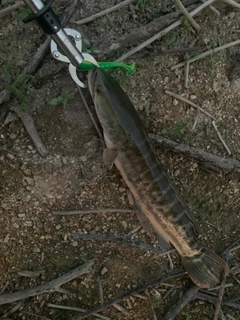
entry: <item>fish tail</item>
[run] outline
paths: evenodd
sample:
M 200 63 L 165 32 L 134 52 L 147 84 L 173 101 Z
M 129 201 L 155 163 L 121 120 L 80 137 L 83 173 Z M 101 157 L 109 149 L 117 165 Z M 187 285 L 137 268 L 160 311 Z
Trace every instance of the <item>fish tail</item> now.
M 221 282 L 224 278 L 224 277 L 228 275 L 229 271 L 229 267 L 227 263 L 219 256 L 215 253 L 209 249 L 203 248 L 198 254 L 191 256 L 182 256 L 182 262 L 188 274 L 192 280 L 198 287 L 203 288 L 209 288 Z

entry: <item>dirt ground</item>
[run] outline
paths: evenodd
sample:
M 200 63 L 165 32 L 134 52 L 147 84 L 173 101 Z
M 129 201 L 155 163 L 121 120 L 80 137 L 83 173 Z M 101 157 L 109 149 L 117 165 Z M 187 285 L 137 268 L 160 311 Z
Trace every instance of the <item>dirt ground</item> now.
M 135 213 L 102 213 L 68 216 L 53 216 L 53 210 L 69 210 L 103 208 L 129 208 L 126 186 L 115 168 L 110 170 L 102 164 L 102 147 L 97 134 L 65 65 L 55 60 L 48 54 L 43 60 L 36 74 L 30 79 L 22 101 L 13 96 L 0 107 L 0 293 L 10 293 L 47 282 L 93 258 L 95 262 L 92 271 L 63 286 L 70 291 L 49 293 L 25 299 L 17 311 L 8 316 L 12 319 L 69 319 L 78 313 L 73 311 L 50 308 L 48 303 L 79 307 L 88 309 L 100 303 L 97 277 L 101 279 L 105 301 L 141 284 L 175 270 L 181 269 L 180 257 L 175 253 L 171 254 L 173 267 L 165 256 L 126 244 L 98 241 L 73 240 L 72 233 L 126 235 L 140 224 Z M 179 94 L 201 106 L 216 118 L 216 123 L 234 158 L 240 160 L 240 115 L 239 111 L 240 85 L 237 71 L 234 85 L 230 86 L 229 74 L 239 51 L 239 45 L 190 64 L 189 89 L 184 88 L 183 67 L 171 72 L 170 67 L 183 60 L 185 54 L 157 55 L 140 59 L 128 59 L 126 63 L 136 62 L 136 70 L 130 75 L 121 70 L 115 71 L 115 75 L 129 95 L 150 133 L 160 134 L 175 141 L 183 142 L 223 157 L 228 156 L 213 127 L 210 118 L 200 112 L 196 129 L 191 130 L 198 111 L 188 105 L 167 95 L 165 89 Z M 239 236 L 240 228 L 240 195 L 239 174 L 221 170 L 215 172 L 207 170 L 197 162 L 161 148 L 155 148 L 159 158 L 198 221 L 201 242 L 218 252 Z M 89 1 L 79 4 L 67 26 L 79 30 L 90 43 L 90 50 L 104 43 L 108 45 L 120 36 L 174 9 L 172 1 L 163 1 L 168 6 L 164 9 L 160 1 L 135 1 L 129 6 L 86 25 L 79 27 L 72 22 L 114 5 L 115 1 L 107 0 L 96 3 Z M 16 11 L 0 20 L 0 89 L 12 83 L 44 40 L 43 34 L 35 23 L 23 25 Z M 196 18 L 202 30 L 195 34 L 181 26 L 168 34 L 143 52 L 157 52 L 157 48 L 166 49 L 199 46 L 205 46 L 206 50 L 239 39 L 240 13 L 228 6 L 218 18 L 214 13 Z M 120 304 L 129 310 L 128 316 L 112 307 L 101 312 L 112 319 L 153 319 L 152 306 L 158 319 L 178 300 L 191 285 L 189 278 L 185 276 L 170 281 L 166 284 L 149 289 L 149 299 L 144 291 L 142 297 L 132 296 L 129 301 L 123 300 Z M 38 131 L 49 153 L 45 159 L 38 154 L 22 123 L 9 108 L 19 106 L 23 101 L 33 116 Z M 213 319 L 215 306 L 196 299 L 184 308 L 176 319 L 181 320 Z M 225 290 L 225 295 L 240 294 L 238 274 L 226 280 L 234 285 Z M 139 229 L 131 238 L 156 246 L 143 230 Z M 222 307 L 224 314 L 240 320 L 240 311 L 229 307 Z M 24 277 L 18 274 L 22 270 L 41 271 L 37 278 Z M 54 8 L 61 14 L 68 1 L 55 1 Z M 0 317 L 13 308 L 17 303 L 0 306 Z M 94 113 L 89 93 L 86 89 L 84 94 Z M 240 261 L 240 252 L 236 249 L 233 259 Z M 60 96 L 64 99 L 54 106 L 53 99 Z M 2 1 L 3 6 L 9 5 L 12 1 Z

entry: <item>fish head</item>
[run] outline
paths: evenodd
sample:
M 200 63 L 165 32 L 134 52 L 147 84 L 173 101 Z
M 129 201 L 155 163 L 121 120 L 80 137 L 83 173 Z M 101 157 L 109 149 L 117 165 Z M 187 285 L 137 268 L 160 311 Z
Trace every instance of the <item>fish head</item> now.
M 106 71 L 96 68 L 95 70 L 91 70 L 88 75 L 88 82 L 90 91 L 94 104 L 97 115 L 102 127 L 105 139 L 111 143 L 111 147 L 120 147 L 127 142 L 127 136 L 119 122 L 119 120 L 116 111 L 116 109 L 120 107 L 115 105 L 120 104 L 121 96 L 118 97 L 117 89 L 119 85 L 114 78 L 111 77 Z

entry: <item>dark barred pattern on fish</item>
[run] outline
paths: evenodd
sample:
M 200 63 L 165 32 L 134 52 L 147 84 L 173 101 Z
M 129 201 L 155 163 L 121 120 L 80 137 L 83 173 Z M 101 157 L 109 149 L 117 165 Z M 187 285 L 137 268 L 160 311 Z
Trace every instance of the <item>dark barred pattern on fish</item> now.
M 182 199 L 178 192 L 160 163 L 152 147 L 147 134 L 139 117 L 131 101 L 115 79 L 110 76 L 110 74 L 100 69 L 97 69 L 89 73 L 89 86 L 99 120 L 102 126 L 105 140 L 107 147 L 104 157 L 114 162 L 120 173 L 133 195 L 138 207 L 141 211 L 149 220 L 155 229 L 167 242 L 171 242 L 180 255 L 184 266 L 189 275 L 196 285 L 202 288 L 208 288 L 220 282 L 224 275 L 228 274 L 228 267 L 227 263 L 211 250 L 205 248 L 197 241 L 198 235 L 198 228 L 187 206 Z

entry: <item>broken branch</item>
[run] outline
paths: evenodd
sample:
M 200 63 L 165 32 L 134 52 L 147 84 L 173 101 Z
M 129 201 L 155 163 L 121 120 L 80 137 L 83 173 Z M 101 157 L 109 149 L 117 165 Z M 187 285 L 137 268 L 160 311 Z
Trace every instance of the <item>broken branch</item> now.
M 35 145 L 38 151 L 43 157 L 47 156 L 48 152 L 41 139 L 39 135 L 35 126 L 34 121 L 32 117 L 28 111 L 23 111 L 19 109 L 21 108 L 15 107 L 10 108 L 15 111 L 18 115 L 22 121 L 28 133 Z
M 206 115 L 212 119 L 215 120 L 215 117 L 214 117 L 209 113 L 202 108 L 191 101 L 179 95 L 174 93 L 167 90 L 165 90 L 165 93 L 173 97 L 175 97 L 175 98 L 187 103 L 188 104 L 192 106 L 198 110 L 199 110 Z
M 24 291 L 13 292 L 15 293 L 4 294 L 0 296 L 0 305 L 11 303 L 17 301 L 48 292 L 50 293 L 55 291 L 57 290 L 64 284 L 87 272 L 93 265 L 94 264 L 94 260 L 92 259 L 83 265 L 76 268 L 61 276 L 56 279 L 44 284 L 23 290 Z
M 137 247 L 147 250 L 155 252 L 161 255 L 161 256 L 166 255 L 166 254 L 171 252 L 175 252 L 175 249 L 165 252 L 162 253 L 159 249 L 147 244 L 136 241 L 126 236 L 116 236 L 100 234 L 84 234 L 77 233 L 73 234 L 73 239 L 95 240 L 94 241 L 98 240 L 103 241 L 120 242 L 130 244 Z
M 24 6 L 24 2 L 23 1 L 19 1 L 12 5 L 7 7 L 7 8 L 1 10 L 0 13 L 0 18 L 2 18 L 6 15 L 17 9 L 19 9 L 19 8 Z
M 137 52 L 156 40 L 160 38 L 170 31 L 177 27 L 181 24 L 181 19 L 164 29 L 138 46 L 132 49 L 128 52 L 122 55 L 117 61 L 121 61 L 129 57 L 133 54 Z M 210 5 L 211 3 L 215 1 L 216 0 L 209 0 L 202 4 L 190 13 L 191 16 L 194 16 L 206 7 Z
M 175 318 L 178 314 L 190 301 L 195 299 L 195 296 L 199 289 L 197 286 L 193 286 L 184 294 L 182 298 L 180 298 L 176 305 L 175 305 L 166 313 L 162 319 L 163 320 L 170 320 L 175 319 Z
M 116 213 L 114 212 L 121 213 L 132 213 L 136 211 L 129 209 L 120 209 L 110 208 L 105 209 L 103 208 L 101 209 L 94 209 L 84 210 L 66 211 L 53 211 L 53 214 L 56 215 L 72 215 L 83 214 L 100 213 Z
M 150 139 L 155 143 L 158 145 L 173 151 L 176 152 L 180 153 L 187 157 L 192 158 L 203 164 L 207 166 L 216 167 L 229 170 L 233 172 L 240 172 L 240 163 L 238 160 L 234 159 L 230 159 L 222 157 L 209 153 L 206 152 L 200 149 L 184 144 L 175 142 L 158 135 L 153 134 L 149 134 Z
M 200 29 L 200 27 L 189 13 L 184 6 L 180 0 L 174 0 L 175 4 L 177 5 L 180 10 L 191 24 L 196 31 L 199 31 Z
M 88 310 L 81 308 L 77 307 L 73 307 L 60 305 L 52 304 L 48 304 L 48 307 L 60 309 L 65 310 L 77 311 L 81 312 L 85 312 Z M 94 313 L 93 315 L 99 318 L 106 320 L 112 320 L 109 317 L 105 316 L 102 315 L 98 313 Z
M 99 312 L 119 302 L 124 299 L 128 298 L 134 293 L 136 293 L 144 290 L 151 287 L 158 285 L 167 280 L 175 278 L 183 275 L 187 273 L 183 270 L 180 270 L 175 272 L 157 279 L 150 280 L 150 281 L 133 289 L 128 291 L 121 295 L 95 307 L 80 315 L 72 318 L 69 320 L 81 320 L 86 318 L 92 315 L 97 312 Z
M 118 10 L 123 7 L 127 5 L 132 2 L 134 1 L 132 0 L 126 0 L 114 6 L 104 10 L 100 12 L 89 17 L 85 18 L 81 20 L 75 21 L 73 22 L 79 25 L 85 24 L 89 22 L 93 21 L 104 15 L 108 14 L 114 11 Z
M 209 50 L 199 55 L 188 60 L 189 63 L 193 62 L 206 57 L 207 56 L 223 50 L 236 45 L 240 44 L 240 40 L 237 40 L 232 42 L 216 48 L 212 49 Z M 173 66 L 170 68 L 172 71 L 180 67 L 184 66 L 185 62 L 182 62 L 178 64 L 174 66 Z

